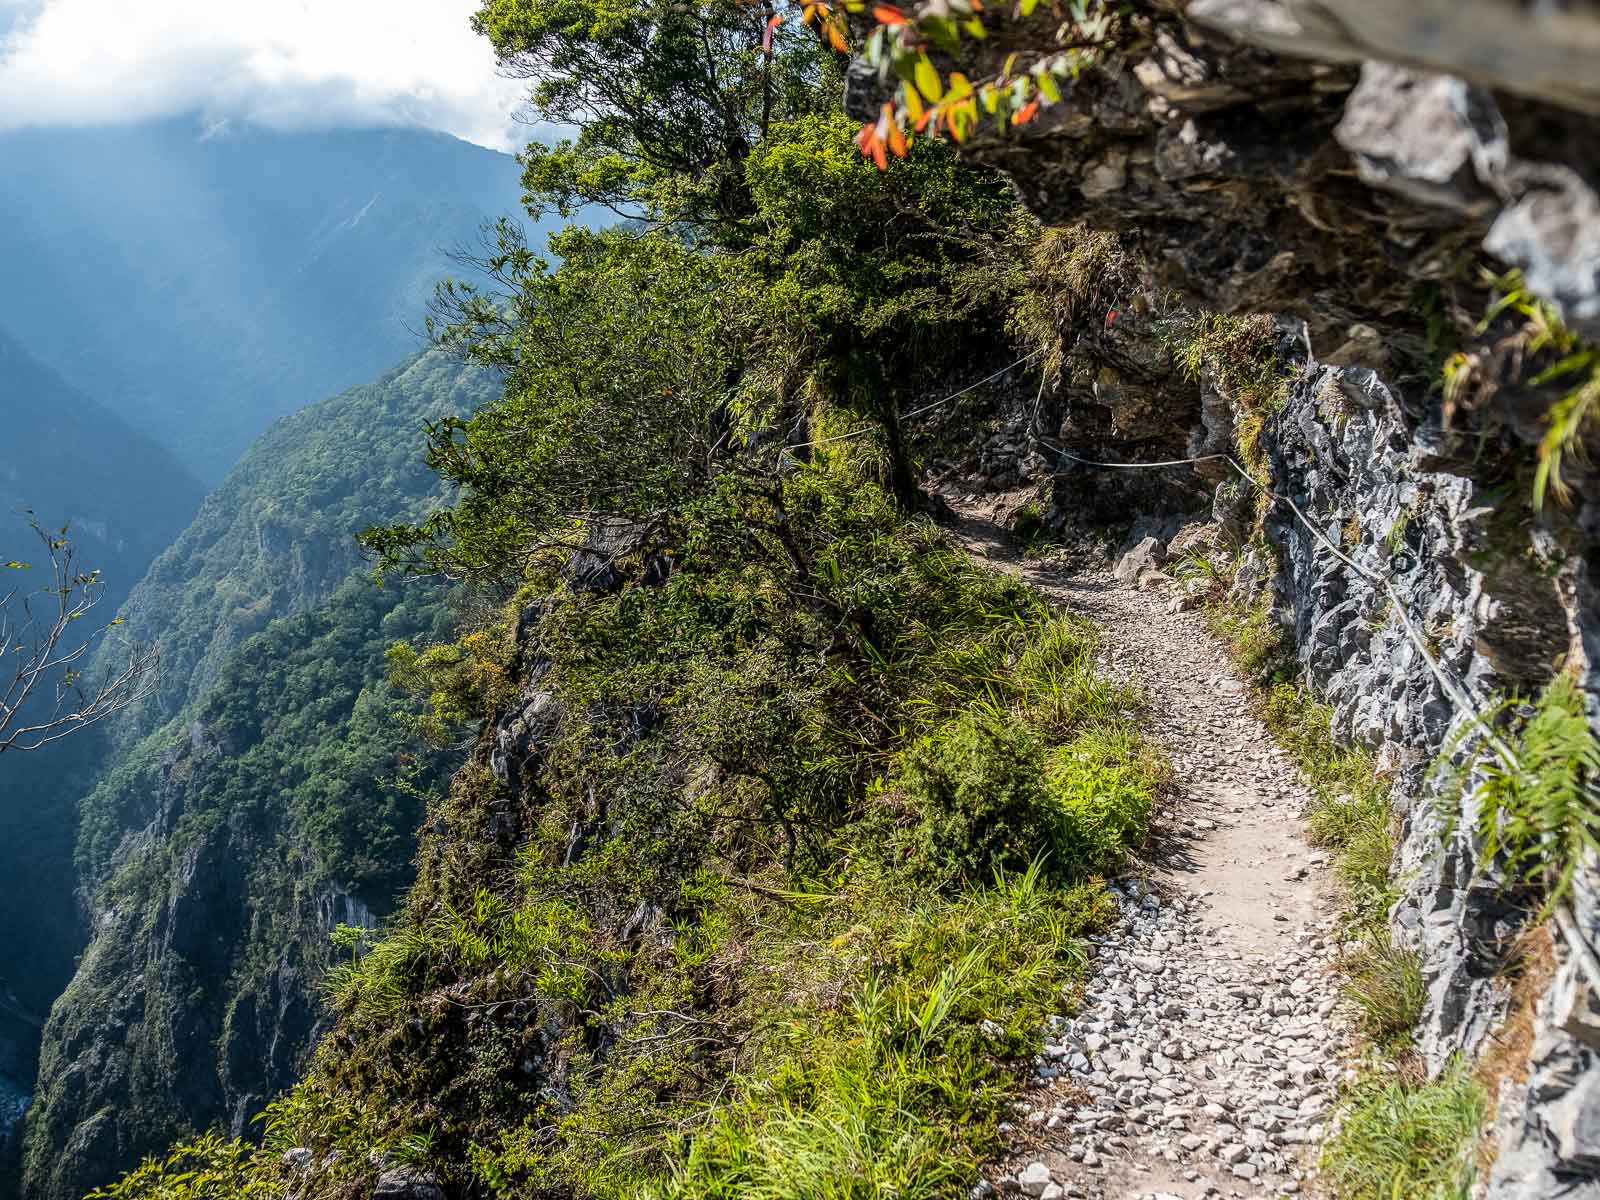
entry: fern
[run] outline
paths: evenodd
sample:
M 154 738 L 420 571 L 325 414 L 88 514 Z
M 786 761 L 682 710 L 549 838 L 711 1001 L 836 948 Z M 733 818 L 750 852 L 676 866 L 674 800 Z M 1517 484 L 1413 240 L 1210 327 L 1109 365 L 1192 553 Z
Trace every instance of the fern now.
M 1575 870 L 1587 855 L 1600 853 L 1600 806 L 1595 789 L 1600 777 L 1600 742 L 1587 720 L 1582 693 L 1570 675 L 1559 675 L 1544 691 L 1533 712 L 1512 743 L 1510 755 L 1497 756 L 1479 769 L 1477 833 L 1483 838 L 1486 858 L 1501 857 L 1514 877 L 1545 889 L 1550 906 L 1562 900 L 1571 886 Z M 1494 715 L 1507 711 L 1510 701 Z
M 1548 428 L 1540 443 L 1533 492 L 1535 509 L 1542 509 L 1548 495 L 1565 504 L 1570 494 L 1561 474 L 1564 461 L 1583 456 L 1583 440 L 1590 427 L 1600 420 L 1600 348 L 1588 346 L 1565 325 L 1555 307 L 1528 290 L 1520 271 L 1512 271 L 1491 281 L 1498 297 L 1477 329 L 1481 336 L 1498 318 L 1511 312 L 1522 319 L 1524 325 L 1517 337 L 1522 353 L 1530 356 L 1548 353 L 1557 361 L 1530 380 L 1535 388 L 1558 380 L 1577 379 L 1573 387 L 1552 405 L 1545 418 Z M 1445 366 L 1445 391 L 1447 403 L 1460 400 L 1471 373 L 1469 356 L 1457 354 Z

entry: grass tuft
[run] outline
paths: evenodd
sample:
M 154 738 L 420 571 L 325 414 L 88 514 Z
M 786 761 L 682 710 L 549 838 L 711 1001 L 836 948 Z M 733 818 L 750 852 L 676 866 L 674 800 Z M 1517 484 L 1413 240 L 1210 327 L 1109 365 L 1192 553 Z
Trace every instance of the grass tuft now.
M 675 1143 L 667 1175 L 646 1193 L 656 1200 L 815 1200 L 867 1200 L 887 1196 L 963 1195 L 977 1179 L 979 1166 L 1001 1150 L 998 1130 L 1018 1074 L 1001 1052 L 1035 1047 L 1041 1022 L 1086 963 L 1080 936 L 1112 916 L 1110 900 L 1099 886 L 1064 891 L 1051 887 L 1037 865 L 949 897 L 885 895 L 869 883 L 866 896 L 840 892 L 837 907 L 818 913 L 816 932 L 847 951 L 861 966 L 785 1016 L 776 1060 L 765 1063 L 737 1101 L 714 1115 L 710 1128 Z M 836 992 L 843 998 L 830 1006 L 817 1001 Z
M 1340 1128 L 1325 1146 L 1322 1157 L 1323 1179 L 1340 1200 L 1469 1200 L 1477 1174 L 1476 1145 L 1487 1114 L 1488 1096 L 1459 1061 L 1434 1081 L 1416 1082 L 1398 1074 L 1370 1076 L 1352 1089 L 1344 1105 Z
M 1356 1009 L 1363 1034 L 1375 1045 L 1384 1049 L 1403 1049 L 1409 1046 L 1412 1033 L 1422 1016 L 1427 997 L 1419 955 L 1413 950 L 1396 946 L 1376 930 L 1356 951 L 1346 957 L 1343 965 L 1347 976 L 1343 993 Z
M 1270 603 L 1265 598 L 1246 611 L 1231 607 L 1222 599 L 1216 599 L 1206 611 L 1211 628 L 1225 643 L 1243 674 L 1259 688 L 1265 689 L 1295 677 L 1296 671 L 1291 648 L 1285 632 L 1272 615 Z M 1215 594 L 1225 589 L 1213 589 Z

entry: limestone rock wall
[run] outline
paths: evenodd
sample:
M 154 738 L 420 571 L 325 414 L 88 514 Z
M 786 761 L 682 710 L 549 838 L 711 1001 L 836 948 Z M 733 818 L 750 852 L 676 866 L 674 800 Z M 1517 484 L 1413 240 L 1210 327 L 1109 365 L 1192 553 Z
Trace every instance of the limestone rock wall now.
M 1394 872 L 1404 894 L 1392 914 L 1395 937 L 1420 952 L 1429 996 L 1417 1042 L 1431 1069 L 1438 1070 L 1456 1053 L 1483 1054 L 1511 999 L 1499 976 L 1538 901 L 1509 884 L 1471 833 L 1474 812 L 1459 813 L 1461 792 L 1439 761 L 1470 718 L 1406 630 L 1401 605 L 1438 665 L 1484 711 L 1502 694 L 1527 694 L 1546 681 L 1563 658 L 1595 681 L 1591 647 L 1600 612 L 1580 598 L 1594 572 L 1594 543 L 1582 533 L 1588 519 L 1536 521 L 1522 499 L 1505 491 L 1523 483 L 1475 474 L 1438 428 L 1415 427 L 1383 381 L 1368 371 L 1307 363 L 1286 406 L 1267 426 L 1275 486 L 1327 540 L 1319 540 L 1281 500 L 1268 511 L 1267 534 L 1282 563 L 1274 587 L 1276 610 L 1292 633 L 1305 678 L 1333 706 L 1336 736 L 1371 748 L 1396 775 L 1403 834 Z M 1558 979 L 1539 1007 L 1529 1086 L 1510 1084 L 1501 1100 L 1501 1155 L 1488 1194 L 1509 1199 L 1600 1194 L 1600 1021 L 1580 960 L 1600 938 L 1594 895 L 1600 871 L 1581 881 L 1576 926 L 1560 942 Z

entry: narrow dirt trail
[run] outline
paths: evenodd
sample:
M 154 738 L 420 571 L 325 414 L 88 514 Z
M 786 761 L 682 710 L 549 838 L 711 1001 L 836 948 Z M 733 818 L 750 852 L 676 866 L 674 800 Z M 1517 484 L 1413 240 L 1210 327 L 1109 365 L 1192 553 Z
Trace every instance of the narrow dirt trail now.
M 1110 573 L 1066 574 L 1024 559 L 996 526 L 969 512 L 951 530 L 971 553 L 1026 580 L 1055 602 L 1094 621 L 1103 630 L 1102 670 L 1143 687 L 1150 703 L 1145 733 L 1164 749 L 1174 768 L 1174 784 L 1143 867 L 1117 887 L 1122 927 L 1102 940 L 1082 1012 L 1056 1020 L 1026 1104 L 1014 1122 L 1015 1170 L 979 1188 L 1056 1198 L 1272 1197 L 1300 1194 L 1336 1085 L 1345 1044 L 1332 969 L 1337 899 L 1326 856 L 1305 840 L 1303 815 L 1311 795 L 1294 763 L 1249 709 L 1246 689 L 1199 613 L 1169 612 L 1169 597 L 1120 584 Z

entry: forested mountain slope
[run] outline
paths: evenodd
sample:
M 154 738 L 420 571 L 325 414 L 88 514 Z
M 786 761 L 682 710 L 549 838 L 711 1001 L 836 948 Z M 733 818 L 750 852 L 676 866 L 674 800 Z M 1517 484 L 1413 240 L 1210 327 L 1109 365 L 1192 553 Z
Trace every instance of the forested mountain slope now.
M 84 568 L 102 572 L 101 599 L 90 620 L 108 623 L 151 561 L 191 519 L 203 488 L 167 450 L 68 383 L 0 328 L 0 552 L 0 561 L 37 561 L 41 550 L 22 513 L 29 509 L 51 530 L 67 526 Z M 81 937 L 70 869 L 76 799 L 92 778 L 90 767 L 100 753 L 102 729 L 96 727 L 73 740 L 26 755 L 9 754 L 0 759 L 0 912 L 7 914 L 0 938 L 0 987 L 14 995 L 22 1012 L 41 1015 L 68 978 Z M 24 1018 L 0 1008 L 0 1091 L 18 1096 L 30 1088 L 37 1033 Z M 8 581 L 26 590 L 44 583 L 35 572 L 12 573 Z
M 132 592 L 123 612 L 130 635 L 159 643 L 165 664 L 159 689 L 144 707 L 115 724 L 110 735 L 122 746 L 165 722 L 208 690 L 230 653 L 272 619 L 319 607 L 363 560 L 354 535 L 371 524 L 422 518 L 449 495 L 423 459 L 424 422 L 471 412 L 497 392 L 494 373 L 465 366 L 436 351 L 422 354 L 374 380 L 279 420 L 259 438 L 216 490 L 205 499 L 188 528 L 157 558 Z
M 366 577 L 355 534 L 374 518 L 419 520 L 448 496 L 420 454 L 424 421 L 473 412 L 494 390 L 494 374 L 429 352 L 369 383 L 283 418 L 261 438 L 134 590 L 117 634 L 155 641 L 164 653 L 160 689 L 141 707 L 123 714 L 91 749 L 109 773 L 74 813 L 59 817 L 64 831 L 45 867 L 93 896 L 94 940 L 46 1036 L 34 1157 L 80 1192 L 185 1121 L 235 1120 L 231 1105 L 254 1103 L 283 1083 L 305 1049 L 318 1011 L 313 980 L 327 961 L 330 921 L 384 908 L 406 874 L 418 802 L 397 780 L 413 769 L 396 760 L 403 736 L 389 721 L 392 697 L 381 687 L 383 647 L 391 640 L 449 629 L 443 592 L 378 587 Z M 215 1066 L 223 1024 L 253 1054 L 270 1042 L 263 1076 L 248 1055 Z M 197 855 L 218 855 L 245 874 L 195 877 Z M 228 1025 L 240 1005 L 260 1003 L 259 1029 Z M 173 1070 L 157 1044 L 174 1046 L 198 1076 Z M 71 800 L 83 797 L 94 777 L 88 757 Z M 73 1132 L 106 1108 L 123 1116 Z M 197 941 L 173 944 L 181 926 Z
M 443 135 L 416 130 L 277 132 L 248 127 L 204 128 L 193 118 L 114 128 L 29 130 L 0 134 L 0 261 L 6 262 L 6 286 L 0 289 L 0 320 L 78 386 L 178 454 L 189 469 L 214 485 L 262 429 L 307 401 L 365 381 L 417 348 L 425 306 L 438 279 L 456 272 L 448 252 L 475 239 L 484 221 L 519 211 L 516 164 L 508 157 Z
M 319 610 L 272 622 L 230 656 L 205 700 L 123 756 L 84 807 L 91 838 L 124 813 L 142 813 L 147 823 L 123 849 L 93 899 L 94 937 L 45 1030 L 38 1092 L 27 1121 L 25 1195 L 74 1199 L 184 1129 L 217 1123 L 243 1132 L 271 1096 L 294 1080 L 324 1018 L 318 982 L 339 954 L 328 938 L 338 924 L 368 925 L 388 908 L 408 875 L 421 804 L 418 791 L 438 778 L 435 761 L 406 751 L 396 720 L 399 700 L 384 681 L 384 651 L 395 639 L 438 639 L 453 627 L 444 588 L 378 587 L 354 577 Z

